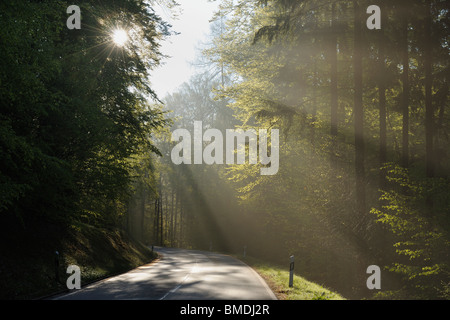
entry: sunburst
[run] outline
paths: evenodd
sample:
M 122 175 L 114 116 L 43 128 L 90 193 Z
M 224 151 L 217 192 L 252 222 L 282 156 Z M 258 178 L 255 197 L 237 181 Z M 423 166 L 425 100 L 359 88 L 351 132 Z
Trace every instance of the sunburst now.
M 123 47 L 126 43 L 128 40 L 128 36 L 127 32 L 123 29 L 115 29 L 112 33 L 112 40 L 115 45 L 119 47 Z

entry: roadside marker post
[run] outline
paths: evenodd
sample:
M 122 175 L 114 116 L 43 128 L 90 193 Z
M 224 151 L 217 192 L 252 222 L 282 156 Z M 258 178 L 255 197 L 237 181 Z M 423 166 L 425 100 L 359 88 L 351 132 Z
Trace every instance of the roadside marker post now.
M 294 267 L 294 255 L 291 255 L 290 258 L 290 270 L 289 283 L 289 287 L 293 287 L 293 283 Z

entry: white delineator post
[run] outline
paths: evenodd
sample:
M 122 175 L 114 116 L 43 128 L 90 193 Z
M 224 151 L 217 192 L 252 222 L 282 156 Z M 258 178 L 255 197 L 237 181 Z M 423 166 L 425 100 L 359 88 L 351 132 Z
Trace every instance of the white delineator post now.
M 294 267 L 294 255 L 291 255 L 290 258 L 290 270 L 289 283 L 289 287 L 293 287 L 293 283 Z

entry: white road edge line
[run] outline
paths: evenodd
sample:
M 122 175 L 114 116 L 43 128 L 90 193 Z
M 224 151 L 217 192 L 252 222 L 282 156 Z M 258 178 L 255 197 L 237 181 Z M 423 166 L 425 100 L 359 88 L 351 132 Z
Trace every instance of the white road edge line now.
M 192 268 L 189 272 L 181 281 L 176 287 L 172 289 L 168 292 L 162 297 L 158 300 L 163 300 L 168 296 L 171 294 L 175 293 L 184 283 L 196 269 L 197 267 L 197 259 L 195 262 L 195 266 L 193 267 Z
M 190 275 L 190 273 L 186 275 L 183 279 L 179 285 L 178 285 L 173 289 L 168 292 L 162 297 L 158 300 L 163 300 L 169 295 L 176 292 L 183 284 L 189 277 Z
M 259 280 L 265 288 L 267 292 L 268 292 L 272 299 L 273 300 L 278 300 L 276 296 L 265 281 L 255 270 L 244 262 L 240 260 L 238 261 L 240 261 L 246 265 L 255 275 Z

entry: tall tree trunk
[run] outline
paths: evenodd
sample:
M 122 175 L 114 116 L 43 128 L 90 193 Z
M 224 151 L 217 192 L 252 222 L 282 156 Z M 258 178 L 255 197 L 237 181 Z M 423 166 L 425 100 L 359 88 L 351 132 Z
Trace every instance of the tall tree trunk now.
M 170 216 L 169 235 L 170 243 L 172 247 L 174 243 L 174 228 L 173 230 L 174 224 L 174 196 L 175 192 L 173 186 L 171 189 L 171 205 Z
M 312 147 L 314 147 L 315 143 L 315 132 L 316 128 L 315 127 L 315 123 L 317 119 L 317 82 L 318 84 L 317 77 L 317 63 L 315 60 L 314 63 L 312 85 L 313 86 L 312 91 L 312 99 L 311 120 L 311 127 L 310 138 Z
M 167 240 L 168 241 L 170 240 L 169 235 L 169 199 L 168 192 L 166 192 L 165 195 L 165 209 L 166 210 L 162 211 L 166 213 L 166 218 L 163 227 L 163 238 Z
M 431 4 L 425 3 L 424 8 L 426 14 L 424 24 L 424 37 L 423 41 L 424 47 L 424 58 L 425 80 L 425 113 L 426 158 L 426 176 L 429 178 L 434 178 L 435 170 L 434 133 L 434 111 L 432 93 L 433 76 L 432 75 L 432 43 L 431 39 L 432 35 L 432 15 L 431 11 L 432 9 Z M 426 201 L 427 211 L 430 216 L 433 212 L 433 199 L 431 195 L 427 195 Z
M 184 206 L 182 201 L 183 199 L 182 197 L 180 200 L 180 246 L 183 247 L 184 243 L 184 228 L 185 226 L 183 221 L 184 215 Z
M 338 78 L 338 60 L 337 49 L 336 16 L 336 3 L 334 2 L 332 3 L 331 20 L 331 36 L 330 61 L 331 67 L 330 74 L 331 106 L 331 125 L 330 132 L 332 141 L 331 146 L 331 163 L 334 168 L 336 167 L 336 146 L 338 130 L 338 84 L 337 86 Z
M 431 28 L 432 19 L 431 16 L 431 4 L 425 4 L 426 14 L 424 28 L 424 58 L 425 80 L 425 98 L 426 118 L 425 122 L 426 130 L 426 176 L 430 178 L 434 176 L 434 127 L 434 111 L 432 97 L 432 55 L 431 48 L 432 44 L 430 40 L 432 35 Z
M 131 234 L 130 218 L 131 210 L 130 205 L 129 203 L 127 207 L 126 222 L 126 229 L 129 234 Z
M 386 99 L 386 87 L 384 75 L 386 70 L 385 61 L 385 45 L 386 37 L 382 28 L 379 32 L 379 38 L 378 73 L 379 71 L 378 80 L 379 106 L 379 133 L 380 137 L 379 154 L 379 165 L 381 169 L 387 161 L 387 122 Z M 379 185 L 380 189 L 385 189 L 386 183 L 386 172 L 380 169 L 379 181 Z M 382 16 L 382 20 L 381 25 L 386 25 L 383 20 L 384 14 L 385 10 L 384 4 L 383 0 L 380 4 L 380 7 Z
M 402 106 L 401 106 L 403 115 L 402 132 L 402 150 L 401 163 L 404 168 L 409 168 L 409 93 L 410 89 L 409 82 L 409 56 L 408 33 L 408 18 L 406 12 L 406 8 L 404 8 L 401 13 L 402 17 L 402 30 L 403 32 L 401 42 L 402 40 L 402 63 L 403 67 L 402 80 L 403 84 L 402 101 Z
M 141 210 L 140 223 L 140 241 L 144 242 L 145 224 L 145 211 L 146 197 L 145 188 L 143 184 L 141 192 Z
M 155 213 L 154 230 L 154 239 L 153 239 L 156 244 L 158 242 L 159 234 L 159 195 L 158 198 L 155 199 Z
M 363 47 L 362 24 L 362 15 L 361 8 L 358 3 L 358 0 L 353 0 L 354 18 L 354 42 L 353 67 L 354 89 L 354 124 L 355 146 L 355 175 L 356 181 L 355 185 L 357 222 L 355 227 L 359 228 L 354 233 L 355 238 L 360 239 L 363 232 L 366 216 L 365 171 L 365 166 L 364 162 L 365 158 L 364 121 L 363 98 L 363 70 L 362 51 Z M 365 265 L 364 258 L 366 245 L 364 241 L 358 240 L 359 251 L 356 262 L 358 273 L 363 270 Z
M 178 223 L 178 217 L 180 198 L 180 194 L 179 187 L 177 187 L 175 205 L 174 226 L 174 239 L 177 247 L 178 245 L 179 247 L 179 242 Z
M 354 119 L 355 141 L 355 161 L 356 183 L 356 208 L 359 215 L 364 216 L 365 212 L 365 169 L 364 165 L 365 149 L 363 132 L 364 132 L 364 119 L 363 107 L 362 64 L 362 51 L 363 45 L 362 40 L 362 20 L 361 9 L 359 6 L 358 1 L 354 0 L 354 55 L 353 59 L 354 85 Z
M 160 191 L 160 199 L 159 203 L 160 207 L 159 210 L 160 216 L 159 220 L 160 218 L 160 245 L 163 246 L 163 214 L 163 210 L 162 191 Z

